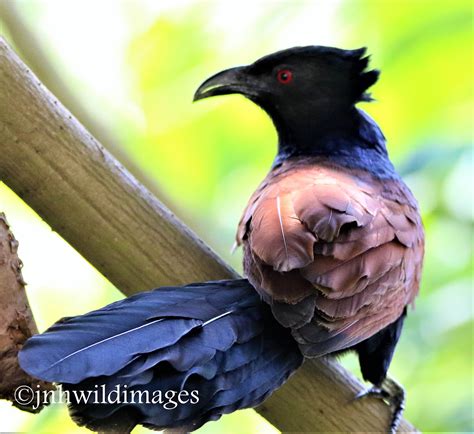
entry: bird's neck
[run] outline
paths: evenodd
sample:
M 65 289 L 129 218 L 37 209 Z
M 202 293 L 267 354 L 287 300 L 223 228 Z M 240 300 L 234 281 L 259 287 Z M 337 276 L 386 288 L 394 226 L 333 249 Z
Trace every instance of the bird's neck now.
M 295 122 L 291 122 L 291 128 L 281 119 L 271 116 L 278 132 L 278 152 L 274 165 L 288 158 L 307 156 L 326 158 L 346 167 L 366 170 L 381 178 L 394 178 L 398 176 L 392 164 L 389 159 L 385 145 L 385 139 L 379 127 L 369 116 L 359 109 L 353 107 L 347 111 L 335 113 L 320 113 L 316 115 L 309 113 L 305 116 L 301 117 Z
M 298 111 L 294 113 L 289 112 L 281 117 L 277 114 L 271 115 L 278 133 L 279 143 L 279 149 L 284 148 L 293 147 L 309 151 L 319 145 L 327 137 L 336 133 L 344 132 L 348 133 L 356 131 L 358 118 L 354 108 L 338 109 L 321 108 L 309 106 L 304 112 Z

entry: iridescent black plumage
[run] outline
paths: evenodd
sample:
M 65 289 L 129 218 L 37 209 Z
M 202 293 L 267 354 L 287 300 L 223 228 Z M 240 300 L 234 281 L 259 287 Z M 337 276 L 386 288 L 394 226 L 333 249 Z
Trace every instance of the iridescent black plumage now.
M 263 304 L 247 280 L 210 282 L 180 287 L 168 287 L 142 293 L 81 316 L 60 321 L 45 332 L 30 339 L 21 352 L 19 360 L 22 368 L 37 378 L 63 383 L 64 390 L 82 392 L 104 390 L 109 394 L 118 386 L 130 396 L 132 392 L 149 392 L 150 399 L 146 402 L 103 404 L 93 403 L 94 395 L 87 403 L 71 400 L 71 416 L 80 424 L 95 430 L 112 429 L 130 429 L 138 423 L 154 428 L 183 428 L 193 430 L 210 420 L 216 420 L 222 415 L 239 409 L 258 405 L 302 363 L 302 356 L 288 331 L 275 323 L 267 306 Z M 197 402 L 178 405 L 174 408 L 165 408 L 163 404 L 151 402 L 151 394 L 156 391 L 197 392 Z

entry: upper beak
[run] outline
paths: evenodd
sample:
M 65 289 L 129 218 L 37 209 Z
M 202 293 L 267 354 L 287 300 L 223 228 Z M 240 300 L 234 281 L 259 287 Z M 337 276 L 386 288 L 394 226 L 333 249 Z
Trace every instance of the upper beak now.
M 246 96 L 254 96 L 257 90 L 255 81 L 251 78 L 247 72 L 247 67 L 243 66 L 228 69 L 218 73 L 211 77 L 201 84 L 195 93 L 193 101 L 195 101 L 209 97 L 219 95 L 238 93 L 242 94 Z

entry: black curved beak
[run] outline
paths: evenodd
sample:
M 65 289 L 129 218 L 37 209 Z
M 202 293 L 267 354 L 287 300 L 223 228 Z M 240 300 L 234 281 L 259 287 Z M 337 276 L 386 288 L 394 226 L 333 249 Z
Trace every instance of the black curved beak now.
M 247 73 L 247 66 L 241 66 L 225 70 L 214 75 L 201 84 L 195 93 L 193 101 L 196 101 L 213 96 L 237 93 L 242 94 L 248 97 L 252 97 L 257 96 L 258 88 L 258 84 L 254 78 Z

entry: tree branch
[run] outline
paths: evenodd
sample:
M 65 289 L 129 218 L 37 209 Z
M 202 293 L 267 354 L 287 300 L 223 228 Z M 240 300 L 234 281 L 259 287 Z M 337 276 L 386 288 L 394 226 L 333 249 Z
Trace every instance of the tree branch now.
M 38 80 L 4 42 L 0 41 L 0 165 L 0 178 L 32 207 L 43 219 L 113 283 L 127 295 L 157 286 L 236 277 L 236 273 L 231 269 L 142 186 L 88 133 Z M 389 409 L 378 400 L 368 399 L 355 403 L 350 402 L 356 392 L 361 391 L 362 385 L 334 361 L 313 360 L 307 362 L 288 383 L 257 410 L 278 428 L 287 431 L 339 431 L 380 432 L 388 427 Z M 401 431 L 416 431 L 409 423 L 402 422 Z
M 0 27 L 2 22 L 11 36 L 11 40 L 22 56 L 26 64 L 32 68 L 43 84 L 62 102 L 99 142 L 105 145 L 128 170 L 155 195 L 159 196 L 163 202 L 177 212 L 180 211 L 172 201 L 158 185 L 156 181 L 139 169 L 138 165 L 134 162 L 123 148 L 119 135 L 99 123 L 67 85 L 62 74 L 57 71 L 52 63 L 43 37 L 40 33 L 30 26 L 24 16 L 21 4 L 13 0 L 2 0 L 0 4 Z
M 34 391 L 51 390 L 53 386 L 33 378 L 20 369 L 18 364 L 17 355 L 26 339 L 35 334 L 37 330 L 31 310 L 28 303 L 21 271 L 22 264 L 17 254 L 18 243 L 10 230 L 5 215 L 0 212 L 0 303 L 2 310 L 0 317 L 0 399 L 7 399 L 20 409 L 36 412 L 43 406 L 35 400 L 24 404 L 15 399 L 15 389 L 21 386 L 28 386 Z

